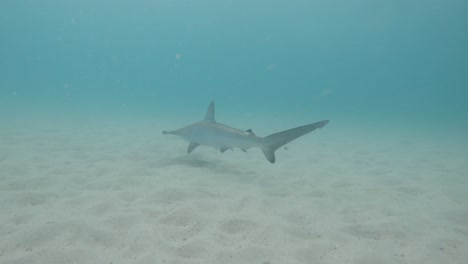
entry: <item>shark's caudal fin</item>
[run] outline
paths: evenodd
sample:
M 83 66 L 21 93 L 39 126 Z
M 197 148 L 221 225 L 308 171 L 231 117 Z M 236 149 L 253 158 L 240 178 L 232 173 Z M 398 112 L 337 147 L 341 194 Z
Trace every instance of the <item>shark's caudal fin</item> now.
M 318 128 L 322 128 L 324 126 L 330 121 L 325 120 L 319 122 L 287 130 L 270 135 L 262 139 L 262 146 L 261 148 L 267 160 L 271 163 L 275 163 L 275 151 L 279 148 L 283 146 L 291 141 L 312 131 Z

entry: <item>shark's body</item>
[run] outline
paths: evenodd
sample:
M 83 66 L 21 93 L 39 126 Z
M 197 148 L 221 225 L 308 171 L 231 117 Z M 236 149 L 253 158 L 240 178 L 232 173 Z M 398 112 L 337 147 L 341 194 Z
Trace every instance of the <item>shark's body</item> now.
M 265 156 L 270 163 L 275 163 L 275 151 L 289 142 L 316 129 L 324 126 L 330 121 L 326 120 L 276 133 L 263 138 L 255 135 L 250 129 L 245 131 L 230 127 L 216 122 L 214 116 L 214 101 L 212 101 L 209 106 L 205 116 L 204 120 L 173 131 L 163 131 L 163 134 L 171 134 L 180 136 L 190 142 L 187 153 L 191 153 L 195 148 L 201 145 L 209 146 L 220 150 L 222 153 L 229 149 L 238 148 L 244 151 L 255 146 L 261 148 Z

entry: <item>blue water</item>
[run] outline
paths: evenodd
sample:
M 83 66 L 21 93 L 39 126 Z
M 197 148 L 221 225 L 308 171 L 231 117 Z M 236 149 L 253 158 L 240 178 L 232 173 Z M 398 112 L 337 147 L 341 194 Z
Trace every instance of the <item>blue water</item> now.
M 3 116 L 55 115 L 59 114 L 114 115 L 119 113 L 150 117 L 162 112 L 201 110 L 212 98 L 232 112 L 247 109 L 251 112 L 299 112 L 320 114 L 325 118 L 359 119 L 364 121 L 418 124 L 428 122 L 464 130 L 468 122 L 468 34 L 467 1 L 446 1 L 317 1 L 56 1 L 15 1 L 5 0 L 0 3 L 0 109 Z
M 0 263 L 397 263 L 463 263 L 468 257 L 467 162 L 468 150 L 468 0 L 211 0 L 0 0 Z M 216 101 L 216 120 L 241 129 L 252 129 L 260 136 L 327 119 L 331 123 L 277 151 L 277 163 L 270 164 L 258 148 L 223 152 L 201 146 L 186 156 L 187 142 L 160 133 L 201 120 L 211 99 Z

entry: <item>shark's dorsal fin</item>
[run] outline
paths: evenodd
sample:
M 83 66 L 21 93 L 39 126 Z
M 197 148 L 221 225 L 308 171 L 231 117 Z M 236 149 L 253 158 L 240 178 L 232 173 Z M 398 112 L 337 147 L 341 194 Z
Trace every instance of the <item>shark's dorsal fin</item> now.
M 206 113 L 204 119 L 204 121 L 208 121 L 215 122 L 214 115 L 214 100 L 212 100 L 209 105 Z

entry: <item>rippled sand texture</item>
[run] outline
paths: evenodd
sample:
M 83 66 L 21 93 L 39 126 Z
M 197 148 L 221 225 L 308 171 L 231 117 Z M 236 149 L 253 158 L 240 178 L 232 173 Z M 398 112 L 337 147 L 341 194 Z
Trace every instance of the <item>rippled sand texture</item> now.
M 416 139 L 412 137 L 375 134 L 342 133 L 346 128 L 335 125 L 293 143 L 277 154 L 277 164 L 269 165 L 259 150 L 227 152 L 221 155 L 215 150 L 200 147 L 192 155 L 185 155 L 186 143 L 175 138 L 159 135 L 164 128 L 141 124 L 17 124 L 0 127 L 0 263 L 272 263 L 464 263 L 468 257 L 468 162 L 468 152 L 465 146 L 429 139 Z

